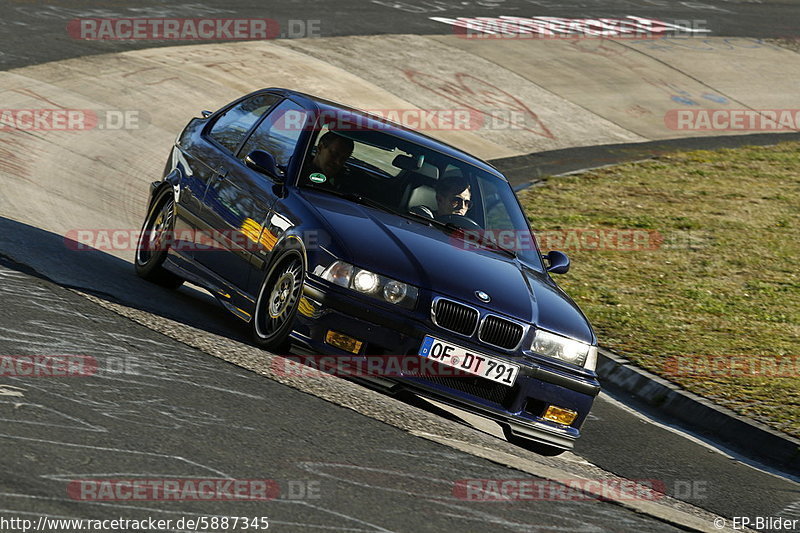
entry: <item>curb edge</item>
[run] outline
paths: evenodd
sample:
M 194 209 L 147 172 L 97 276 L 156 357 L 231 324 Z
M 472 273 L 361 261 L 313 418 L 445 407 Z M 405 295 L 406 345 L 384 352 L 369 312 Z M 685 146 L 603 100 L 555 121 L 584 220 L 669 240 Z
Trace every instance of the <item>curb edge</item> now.
M 720 441 L 733 450 L 795 475 L 800 475 L 800 440 L 780 432 L 761 423 L 738 414 L 729 409 L 681 388 L 665 379 L 636 366 L 630 361 L 604 348 L 598 348 L 597 373 L 604 388 L 627 393 L 649 406 L 657 408 L 659 413 L 666 415 L 682 423 L 687 428 L 697 433 Z

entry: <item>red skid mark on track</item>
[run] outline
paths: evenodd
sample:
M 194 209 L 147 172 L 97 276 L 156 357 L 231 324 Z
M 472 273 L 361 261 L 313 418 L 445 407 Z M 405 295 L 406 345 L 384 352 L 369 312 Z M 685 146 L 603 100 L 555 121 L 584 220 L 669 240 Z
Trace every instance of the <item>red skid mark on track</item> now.
M 550 139 L 556 139 L 553 134 L 530 108 L 513 95 L 488 82 L 467 73 L 457 73 L 450 79 L 445 78 L 412 70 L 403 70 L 406 77 L 415 84 L 461 106 L 465 107 L 483 115 L 486 119 L 510 125 L 508 118 L 503 116 L 501 112 L 505 111 L 522 112 L 530 119 L 530 126 L 526 125 L 519 128 Z
M 151 67 L 146 67 L 127 72 L 121 75 L 122 78 L 126 78 L 134 76 L 137 76 L 142 73 L 148 71 L 161 69 L 163 67 L 157 66 Z
M 138 79 L 141 73 L 150 71 L 155 70 L 162 70 L 163 68 L 159 66 L 157 67 L 147 67 L 139 69 L 123 74 L 122 77 L 125 78 L 136 76 Z M 177 76 L 170 77 L 165 77 L 157 81 L 153 81 L 144 83 L 142 84 L 149 86 L 156 85 L 172 80 L 177 80 L 181 79 Z
M 231 74 L 244 71 L 250 67 L 250 62 L 243 60 L 237 60 L 231 61 L 225 60 L 227 61 L 218 61 L 207 63 L 204 66 L 208 69 L 216 69 Z
M 14 89 L 14 92 L 24 95 L 32 97 L 44 102 L 54 107 L 54 108 L 65 109 L 66 107 L 51 100 L 46 97 L 41 95 L 30 89 L 26 88 L 20 89 Z
M 22 178 L 30 181 L 30 171 L 26 163 L 19 154 L 26 153 L 26 148 L 16 139 L 7 135 L 0 135 L 0 172 L 7 173 L 18 178 Z
M 179 80 L 182 78 L 175 76 L 173 77 L 164 78 L 162 79 L 157 81 L 146 83 L 144 83 L 144 85 L 149 86 L 156 85 L 170 81 L 175 80 Z

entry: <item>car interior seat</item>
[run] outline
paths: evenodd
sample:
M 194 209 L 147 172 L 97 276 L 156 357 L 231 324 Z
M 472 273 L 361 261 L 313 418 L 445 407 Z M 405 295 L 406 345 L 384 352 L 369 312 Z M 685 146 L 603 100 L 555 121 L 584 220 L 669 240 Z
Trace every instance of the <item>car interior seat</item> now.
M 404 169 L 404 176 L 405 186 L 403 195 L 401 201 L 401 206 L 407 210 L 417 212 L 414 208 L 417 208 L 422 206 L 428 208 L 431 212 L 435 212 L 437 207 L 435 193 L 435 186 L 439 176 L 439 169 L 431 163 L 423 162 L 418 168 L 414 165 L 409 164 L 405 159 L 414 159 L 404 156 L 398 156 L 395 160 L 394 165 Z

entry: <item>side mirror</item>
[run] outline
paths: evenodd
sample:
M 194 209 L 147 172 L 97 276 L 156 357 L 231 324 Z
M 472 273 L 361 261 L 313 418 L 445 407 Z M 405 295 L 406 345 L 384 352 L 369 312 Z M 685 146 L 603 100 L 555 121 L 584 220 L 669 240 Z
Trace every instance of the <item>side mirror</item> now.
M 549 264 L 546 270 L 551 273 L 556 274 L 563 274 L 568 272 L 570 267 L 570 261 L 568 257 L 565 253 L 558 251 L 550 251 L 546 256 L 542 256 Z
M 213 114 L 213 112 L 212 111 L 205 110 L 201 111 L 202 118 L 207 118 Z
M 286 178 L 277 166 L 274 157 L 267 152 L 260 150 L 254 150 L 245 157 L 245 164 L 252 169 L 267 176 L 277 183 L 282 183 Z

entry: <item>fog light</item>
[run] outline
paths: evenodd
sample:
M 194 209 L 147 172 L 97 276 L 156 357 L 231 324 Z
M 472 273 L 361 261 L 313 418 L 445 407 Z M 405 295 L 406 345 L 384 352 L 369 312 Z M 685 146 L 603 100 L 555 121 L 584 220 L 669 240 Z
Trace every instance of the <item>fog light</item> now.
M 329 330 L 326 335 L 325 340 L 326 343 L 343 350 L 354 354 L 358 354 L 363 344 L 363 342 L 356 339 L 335 331 Z
M 543 419 L 564 425 L 569 425 L 574 422 L 578 415 L 576 411 L 550 405 L 543 415 Z

